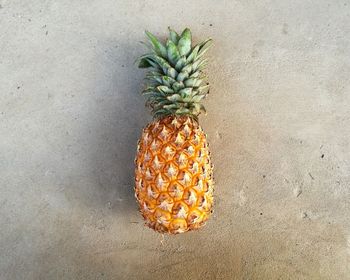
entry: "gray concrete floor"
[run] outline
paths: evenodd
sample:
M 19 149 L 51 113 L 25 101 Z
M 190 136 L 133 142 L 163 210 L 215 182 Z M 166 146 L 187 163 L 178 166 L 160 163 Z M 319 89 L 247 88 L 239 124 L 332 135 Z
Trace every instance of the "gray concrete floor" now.
M 124 1 L 108 0 L 90 1 L 0 0 L 0 279 L 302 279 L 350 279 L 350 1 L 287 1 Z M 143 83 L 144 72 L 136 68 L 133 61 L 146 50 L 138 42 L 144 39 L 143 29 L 165 36 L 168 24 L 178 30 L 188 26 L 192 29 L 196 41 L 211 36 L 216 42 L 210 53 L 210 66 L 208 72 L 212 89 L 206 104 L 209 115 L 200 119 L 211 143 L 216 179 L 216 198 L 215 215 L 201 231 L 175 236 L 162 236 L 144 227 L 133 196 L 133 161 L 137 139 L 150 117 L 139 94 Z

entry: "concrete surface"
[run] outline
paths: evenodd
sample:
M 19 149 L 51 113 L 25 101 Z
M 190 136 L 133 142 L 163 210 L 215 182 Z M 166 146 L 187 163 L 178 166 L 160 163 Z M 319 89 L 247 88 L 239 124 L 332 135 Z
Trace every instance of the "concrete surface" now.
M 350 279 L 350 4 L 348 0 L 288 1 L 132 1 L 98 0 L 90 1 L 0 0 L 0 274 L 0 279 L 276 279 Z M 133 196 L 133 160 L 137 139 L 150 117 L 139 94 L 145 72 L 137 69 L 133 63 L 136 57 L 146 51 L 139 41 L 144 39 L 143 29 L 147 29 L 164 37 L 168 24 L 178 30 L 190 26 L 197 40 L 212 36 L 216 44 L 210 52 L 211 63 L 208 71 L 213 90 L 206 102 L 209 115 L 200 119 L 209 136 L 216 175 L 216 201 L 215 214 L 203 230 L 178 236 L 161 236 L 144 227 Z

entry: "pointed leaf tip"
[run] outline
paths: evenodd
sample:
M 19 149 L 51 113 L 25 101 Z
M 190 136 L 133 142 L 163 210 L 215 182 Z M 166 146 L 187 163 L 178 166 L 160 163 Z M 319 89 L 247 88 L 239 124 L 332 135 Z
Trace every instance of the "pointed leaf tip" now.
M 148 31 L 146 29 L 145 33 L 151 43 L 153 47 L 154 52 L 160 56 L 164 57 L 165 59 L 167 56 L 167 51 L 165 47 L 158 39 L 158 38 Z
M 176 63 L 179 59 L 180 55 L 176 45 L 175 44 L 172 40 L 168 40 L 166 47 L 167 47 L 167 54 L 168 58 L 173 65 L 177 64 Z
M 169 33 L 169 37 L 172 42 L 176 45 L 177 45 L 180 38 L 180 37 L 177 32 L 173 30 L 169 27 L 168 26 Z
M 183 55 L 187 56 L 191 50 L 191 42 L 192 38 L 190 29 L 188 28 L 187 28 L 182 32 L 181 37 L 178 43 L 178 48 L 181 56 Z

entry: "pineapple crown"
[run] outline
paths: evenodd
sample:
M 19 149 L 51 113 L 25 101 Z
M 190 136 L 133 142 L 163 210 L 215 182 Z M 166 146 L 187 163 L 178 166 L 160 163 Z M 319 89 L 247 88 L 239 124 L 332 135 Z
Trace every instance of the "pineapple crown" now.
M 204 82 L 205 76 L 202 72 L 208 61 L 203 57 L 213 41 L 208 39 L 192 47 L 192 37 L 190 29 L 186 28 L 180 35 L 169 27 L 169 36 L 165 45 L 161 42 L 151 33 L 147 31 L 145 33 L 149 40 L 151 52 L 144 55 L 139 58 L 139 68 L 151 68 L 146 77 L 147 84 L 142 93 L 146 96 L 147 100 L 146 105 L 150 107 L 155 118 L 159 118 L 170 115 L 187 115 L 196 119 L 201 112 L 205 112 L 205 108 L 200 102 L 209 93 L 209 84 Z

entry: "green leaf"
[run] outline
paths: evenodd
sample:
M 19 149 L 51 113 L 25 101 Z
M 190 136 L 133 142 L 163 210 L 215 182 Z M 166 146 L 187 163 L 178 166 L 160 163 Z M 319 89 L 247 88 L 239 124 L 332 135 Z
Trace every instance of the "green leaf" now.
M 178 74 L 176 70 L 174 68 L 170 67 L 168 67 L 166 73 L 167 75 L 174 79 L 175 79 Z
M 168 76 L 162 76 L 161 79 L 163 84 L 169 87 L 171 87 L 171 85 L 175 82 L 176 82 L 174 79 Z
M 179 93 L 183 98 L 187 96 L 191 96 L 192 94 L 192 88 L 183 88 L 185 89 L 181 89 L 179 92 Z
M 159 102 L 156 104 L 155 103 L 155 108 L 160 108 L 164 106 L 165 105 L 170 105 L 173 103 L 170 101 L 165 99 L 165 101 L 163 98 L 163 100 Z
M 209 85 L 206 85 L 198 88 L 198 92 L 201 94 L 207 94 L 209 90 Z
M 201 63 L 200 64 L 197 68 L 197 71 L 202 71 L 207 67 L 208 63 L 207 59 L 206 61 L 204 61 Z
M 141 68 L 147 68 L 152 67 L 152 66 L 146 58 L 143 58 L 139 60 L 139 62 L 138 67 Z
M 174 93 L 174 91 L 168 87 L 166 86 L 158 86 L 157 89 L 158 90 L 163 93 L 167 94 L 170 93 Z
M 194 103 L 192 108 L 193 112 L 195 115 L 199 115 L 200 113 L 200 105 L 196 103 Z
M 181 108 L 175 111 L 175 113 L 179 115 L 190 114 L 191 112 L 189 109 L 185 108 Z
M 162 69 L 163 73 L 166 74 L 167 74 L 167 70 L 170 66 L 171 67 L 169 63 L 166 60 L 159 56 L 155 55 L 149 58 L 151 64 L 151 62 L 153 63 L 152 67 L 154 64 L 158 65 L 154 67 L 156 67 Z
M 151 91 L 154 92 L 155 90 L 156 89 L 152 86 L 148 86 L 141 92 L 147 92 Z
M 157 71 L 149 71 L 148 74 L 154 76 L 162 76 L 162 73 L 161 73 Z
M 175 43 L 170 40 L 168 40 L 167 43 L 167 56 L 170 62 L 175 66 L 180 57 L 180 55 L 176 45 L 175 44 Z
M 190 29 L 187 28 L 182 32 L 181 37 L 178 43 L 178 46 L 179 52 L 181 56 L 183 55 L 187 56 L 191 50 L 191 33 Z
M 199 87 L 201 85 L 202 81 L 203 80 L 199 79 L 189 78 L 191 79 L 187 79 L 184 83 L 186 87 Z
M 173 83 L 172 88 L 175 90 L 173 91 L 178 91 L 184 88 L 185 87 L 183 83 L 184 82 L 177 82 Z
M 193 67 L 192 68 L 192 64 L 189 64 L 187 65 L 180 71 L 190 73 L 191 72 Z
M 151 79 L 157 77 L 157 78 L 161 78 L 161 75 L 154 75 L 150 73 L 147 73 L 146 76 L 146 78 Z
M 203 81 L 202 79 L 195 79 L 193 86 L 194 87 L 200 87 Z
M 161 108 L 162 109 L 159 109 L 153 110 L 153 113 L 155 117 L 158 117 L 171 114 L 171 111 Z
M 160 73 L 156 71 L 150 71 L 146 73 L 146 77 L 149 78 L 156 77 L 160 77 L 162 76 L 161 73 Z
M 198 78 L 199 77 L 201 73 L 198 71 L 195 72 L 190 75 L 190 78 Z
M 151 91 L 146 91 L 148 92 L 142 92 L 142 95 L 149 97 L 154 97 L 158 95 L 159 97 L 159 93 Z
M 164 45 L 151 33 L 147 31 L 145 31 L 145 32 L 151 43 L 156 54 L 157 54 L 165 58 L 167 57 L 167 51 Z
M 182 98 L 182 102 L 185 103 L 191 103 L 192 101 L 192 96 L 186 96 Z
M 167 98 L 168 100 L 174 102 L 179 101 L 183 98 L 178 94 L 172 94 L 174 95 L 167 96 Z
M 166 78 L 168 77 L 166 76 L 162 76 L 160 80 L 161 80 L 161 84 L 168 87 L 172 87 L 171 86 L 169 82 Z
M 169 27 L 168 26 L 169 33 L 169 37 L 172 42 L 176 45 L 177 45 L 180 38 L 180 36 L 176 33 L 178 32 L 176 32 Z
M 193 87 L 193 85 L 196 80 L 194 79 L 186 79 L 184 83 L 186 87 Z
M 196 70 L 197 72 L 198 66 L 202 61 L 203 60 L 199 59 L 197 60 L 192 64 L 193 68 L 194 73 Z
M 145 64 L 149 64 L 148 61 L 148 60 L 153 58 L 154 56 L 154 54 L 152 53 L 148 53 L 143 55 L 142 55 L 134 62 L 139 62 L 140 64 L 142 60 L 143 61 L 142 64 L 145 63 Z M 151 65 L 150 66 L 151 68 Z
M 149 58 L 146 58 L 146 59 L 151 66 L 152 67 L 156 70 L 161 71 L 162 71 L 162 69 L 159 64 L 156 63 L 156 62 Z
M 187 58 L 188 63 L 189 62 L 193 62 L 196 59 L 198 52 L 200 48 L 200 45 L 196 45 L 198 46 L 195 46 L 192 50 L 190 54 Z
M 151 100 L 156 100 L 156 101 L 160 99 L 164 99 L 165 98 L 164 94 L 157 91 L 153 92 L 144 92 L 143 95 L 147 98 Z
M 201 104 L 197 103 L 194 103 L 194 110 L 196 115 L 199 115 L 202 111 L 206 116 L 206 111 L 205 107 Z
M 152 83 L 152 82 L 160 84 L 163 84 L 162 78 L 161 74 L 153 71 L 152 72 L 148 72 L 146 75 L 145 81 L 146 79 L 147 81 Z M 158 74 L 153 74 L 156 73 Z
M 166 105 L 162 107 L 168 110 L 174 109 L 179 107 L 178 106 L 177 104 L 169 104 L 171 105 Z
M 147 80 L 151 82 L 155 82 L 159 84 L 163 84 L 163 82 L 160 76 L 149 76 L 145 78 L 147 79 Z
M 198 103 L 204 98 L 205 98 L 205 95 L 195 95 L 197 96 L 193 96 L 192 99 L 193 102 Z
M 206 40 L 201 43 L 200 44 L 200 49 L 199 51 L 196 59 L 198 59 L 204 55 L 210 47 L 212 44 L 213 39 L 212 41 L 212 39 L 208 39 Z
M 201 69 L 206 65 L 208 60 L 206 59 L 198 59 L 198 60 L 194 62 L 192 66 L 193 66 L 192 69 L 193 71 L 197 71 Z
M 181 70 L 184 66 L 186 63 L 186 58 L 187 57 L 183 56 L 176 62 L 175 68 L 177 71 L 181 71 Z
M 152 96 L 149 97 L 145 97 L 147 98 L 147 105 L 150 106 L 154 107 L 155 106 L 160 102 L 163 100 L 158 97 Z
M 189 75 L 188 72 L 180 72 L 177 76 L 176 80 L 179 82 L 181 82 L 185 80 L 183 79 L 187 79 Z

